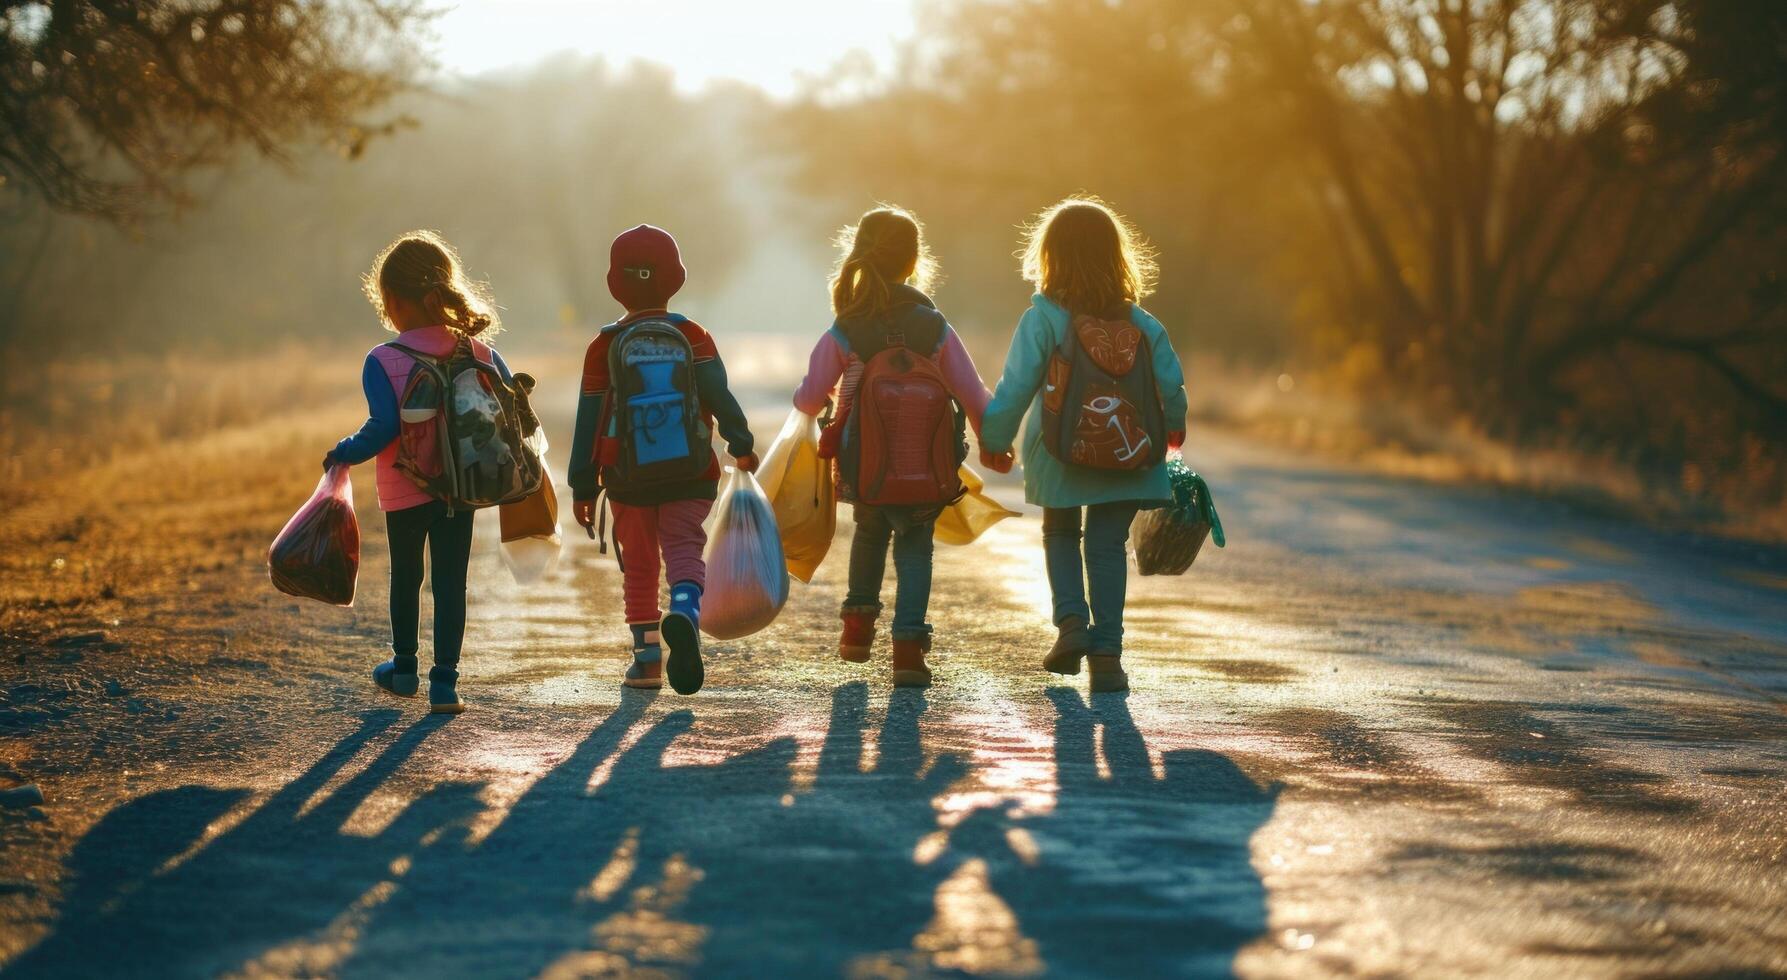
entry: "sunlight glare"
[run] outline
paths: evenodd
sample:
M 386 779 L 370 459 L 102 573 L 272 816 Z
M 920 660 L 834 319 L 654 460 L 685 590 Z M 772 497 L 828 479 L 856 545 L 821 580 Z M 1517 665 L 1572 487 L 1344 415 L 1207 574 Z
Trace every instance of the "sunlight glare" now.
M 751 4 L 725 0 L 660 0 L 648 4 L 598 0 L 462 0 L 435 22 L 439 61 L 448 71 L 471 74 L 528 65 L 562 52 L 601 56 L 616 64 L 641 60 L 673 67 L 682 88 L 695 90 L 718 80 L 742 80 L 783 98 L 797 93 L 802 78 L 821 76 L 843 58 L 865 56 L 882 69 L 892 64 L 896 42 L 914 32 L 912 0 L 854 0 L 848 4 L 821 0 L 760 0 Z
M 1040 974 L 1043 966 L 1035 942 L 1022 934 L 1020 924 L 1009 906 L 992 889 L 985 861 L 977 858 L 968 861 L 938 887 L 935 897 L 936 916 L 916 941 L 917 948 L 930 954 L 936 967 L 974 974 L 994 973 L 1009 976 Z

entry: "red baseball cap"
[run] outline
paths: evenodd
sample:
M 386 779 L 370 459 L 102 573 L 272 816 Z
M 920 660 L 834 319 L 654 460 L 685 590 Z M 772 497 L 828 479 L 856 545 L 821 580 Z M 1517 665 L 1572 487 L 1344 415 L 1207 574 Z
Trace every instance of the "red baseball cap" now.
M 649 225 L 640 225 L 619 235 L 611 245 L 611 261 L 606 280 L 611 294 L 629 310 L 657 309 L 665 307 L 686 281 L 686 274 L 675 239 L 665 230 Z

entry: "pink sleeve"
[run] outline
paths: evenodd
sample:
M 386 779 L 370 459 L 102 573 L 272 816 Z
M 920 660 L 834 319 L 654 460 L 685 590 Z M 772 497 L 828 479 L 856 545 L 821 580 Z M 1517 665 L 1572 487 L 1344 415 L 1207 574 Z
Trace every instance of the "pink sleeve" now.
M 971 425 L 978 438 L 984 413 L 991 397 L 982 380 L 970 355 L 953 328 L 947 328 L 944 342 L 938 354 L 938 362 L 952 393 L 964 408 Z
M 828 399 L 848 365 L 848 357 L 838 343 L 832 331 L 826 330 L 810 354 L 808 372 L 793 395 L 793 404 L 802 413 L 816 416 L 824 409 Z

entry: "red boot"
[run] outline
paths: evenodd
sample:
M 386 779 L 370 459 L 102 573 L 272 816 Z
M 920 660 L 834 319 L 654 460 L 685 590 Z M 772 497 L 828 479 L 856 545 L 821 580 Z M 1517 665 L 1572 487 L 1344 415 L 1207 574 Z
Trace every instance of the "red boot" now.
M 846 609 L 841 612 L 843 628 L 839 644 L 839 655 L 842 660 L 853 663 L 864 663 L 869 660 L 874 639 L 878 610 L 873 607 Z
M 925 661 L 925 655 L 930 651 L 931 643 L 929 636 L 922 639 L 894 639 L 893 644 L 893 682 L 896 687 L 913 687 L 922 688 L 930 686 L 932 674 Z

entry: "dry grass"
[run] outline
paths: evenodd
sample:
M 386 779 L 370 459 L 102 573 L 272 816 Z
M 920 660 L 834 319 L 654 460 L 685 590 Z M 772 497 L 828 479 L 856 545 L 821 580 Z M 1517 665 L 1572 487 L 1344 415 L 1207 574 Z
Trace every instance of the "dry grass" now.
M 357 387 L 352 354 L 322 354 L 302 347 L 289 346 L 250 357 L 222 359 L 188 355 L 134 356 L 51 361 L 30 371 L 8 372 L 0 382 L 0 482 L 6 494 L 49 477 L 231 429 L 251 426 L 349 396 Z
M 1280 378 L 1206 357 L 1186 365 L 1193 419 L 1247 432 L 1273 443 L 1314 452 L 1392 474 L 1437 482 L 1486 483 L 1558 498 L 1655 524 L 1693 529 L 1749 540 L 1787 542 L 1787 473 L 1756 443 L 1745 462 L 1716 477 L 1690 466 L 1677 473 L 1647 472 L 1619 454 L 1576 444 L 1564 435 L 1549 443 L 1516 444 L 1491 437 L 1468 418 L 1427 413 L 1388 394 L 1375 398 L 1360 397 L 1343 372 Z
M 0 627 L 9 630 L 110 617 L 132 602 L 178 596 L 200 588 L 205 574 L 262 561 L 270 538 L 319 478 L 315 460 L 363 415 L 353 358 L 290 350 L 230 362 L 128 361 L 109 366 L 90 361 L 50 365 L 32 380 L 9 379 L 0 436 L 5 472 L 0 487 Z

